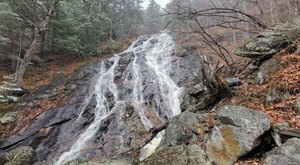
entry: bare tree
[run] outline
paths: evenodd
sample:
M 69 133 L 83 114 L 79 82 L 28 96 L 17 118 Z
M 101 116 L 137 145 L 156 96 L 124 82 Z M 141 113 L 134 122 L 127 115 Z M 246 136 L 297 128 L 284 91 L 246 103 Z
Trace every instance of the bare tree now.
M 214 3 L 212 3 L 212 7 L 198 10 L 193 8 L 176 4 L 175 7 L 176 9 L 172 11 L 168 11 L 166 15 L 170 16 L 172 17 L 167 26 L 169 27 L 176 26 L 178 27 L 178 23 L 188 28 L 183 28 L 185 33 L 196 34 L 200 35 L 199 39 L 209 47 L 230 67 L 233 63 L 230 52 L 219 42 L 213 34 L 216 28 L 229 29 L 237 30 L 247 32 L 254 33 L 254 29 L 250 29 L 250 26 L 254 27 L 263 28 L 267 28 L 259 19 L 252 15 L 248 14 L 240 9 L 235 5 L 230 8 L 223 5 L 225 7 L 219 7 Z M 204 21 L 209 17 L 210 22 Z M 247 24 L 248 26 L 242 26 Z
M 60 0 L 54 0 L 44 20 L 45 21 L 40 22 L 39 24 L 33 23 L 35 29 L 34 34 L 34 38 L 30 46 L 26 52 L 26 53 L 24 56 L 23 60 L 21 60 L 20 65 L 17 72 L 17 86 L 20 87 L 21 87 L 21 83 L 22 81 L 27 68 L 32 57 L 38 47 L 38 43 L 39 43 L 41 38 L 41 34 L 46 31 L 50 22 L 50 21 L 55 14 L 55 11 L 58 5 L 59 1 Z

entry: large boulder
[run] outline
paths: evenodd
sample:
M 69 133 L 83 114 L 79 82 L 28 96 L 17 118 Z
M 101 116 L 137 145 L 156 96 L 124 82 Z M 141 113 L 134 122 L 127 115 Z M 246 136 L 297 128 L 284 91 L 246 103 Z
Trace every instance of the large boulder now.
M 163 148 L 159 150 L 155 153 L 146 159 L 139 163 L 139 165 L 171 165 L 175 164 L 182 165 L 210 165 L 212 164 L 208 159 L 203 149 L 200 147 L 196 145 L 178 145 L 180 146 L 175 146 Z
M 19 147 L 10 151 L 6 153 L 1 156 L 0 157 L 0 164 L 7 165 L 31 165 L 36 158 L 36 151 L 30 147 L 28 146 L 24 146 L 26 147 Z
M 235 54 L 239 56 L 246 57 L 254 59 L 261 61 L 267 59 L 271 57 L 275 54 L 283 49 L 287 48 L 295 40 L 300 37 L 300 30 L 299 26 L 300 22 L 299 21 L 299 17 L 291 22 L 283 25 L 279 25 L 272 30 L 269 30 L 265 32 L 259 34 L 257 37 L 238 48 L 235 52 Z M 294 51 L 297 48 L 295 47 Z
M 210 159 L 216 163 L 216 164 L 225 165 L 233 164 L 236 161 L 242 156 L 248 153 L 260 144 L 261 140 L 261 136 L 270 129 L 270 122 L 266 114 L 262 112 L 257 111 L 240 106 L 224 106 L 220 111 L 218 115 L 216 125 L 213 129 L 211 134 L 206 143 L 206 151 Z
M 186 144 L 194 140 L 197 140 L 201 135 L 203 139 L 205 137 L 203 137 L 205 130 L 205 126 L 200 124 L 202 122 L 208 119 L 208 115 L 202 114 L 197 114 L 189 112 L 184 112 L 171 120 L 167 128 L 166 128 L 164 137 L 163 137 L 159 147 L 163 148 L 164 147 L 169 147 L 177 145 Z
M 280 32 L 273 31 L 270 31 L 262 33 L 255 38 L 251 41 L 238 48 L 235 53 L 235 54 L 239 56 L 246 57 L 258 60 L 264 60 L 269 58 L 281 50 L 287 47 L 291 41 L 290 42 L 289 37 L 284 34 Z
M 264 162 L 264 165 L 299 165 L 300 163 L 300 139 L 296 138 L 291 138 L 293 139 L 290 139 L 285 143 L 279 147 L 278 147 L 267 153 L 267 157 Z

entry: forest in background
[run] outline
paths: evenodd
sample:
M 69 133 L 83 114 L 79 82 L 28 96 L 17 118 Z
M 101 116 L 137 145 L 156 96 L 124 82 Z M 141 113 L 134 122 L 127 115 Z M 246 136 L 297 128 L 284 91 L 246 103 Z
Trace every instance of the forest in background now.
M 1 65 L 10 70 L 11 73 L 16 71 L 19 87 L 27 67 L 31 63 L 43 61 L 43 57 L 48 57 L 55 54 L 74 54 L 79 57 L 87 57 L 93 55 L 101 56 L 108 52 L 114 52 L 121 49 L 121 45 L 119 41 L 132 37 L 136 37 L 140 35 L 156 33 L 166 28 L 177 33 L 187 38 L 188 42 L 195 42 L 202 45 L 203 51 L 208 50 L 210 54 L 214 55 L 229 65 L 236 62 L 232 57 L 233 52 L 229 49 L 234 47 L 244 40 L 247 40 L 254 36 L 267 27 L 271 27 L 277 24 L 286 22 L 298 15 L 300 6 L 298 0 L 232 0 L 226 1 L 220 0 L 216 1 L 206 0 L 172 0 L 165 8 L 161 8 L 154 0 L 150 1 L 149 6 L 144 10 L 142 6 L 143 0 L 81 0 L 77 1 L 65 0 L 55 0 L 51 1 L 41 0 L 5 0 L 0 2 L 0 57 Z
M 39 47 L 36 53 L 66 52 L 77 53 L 82 56 L 95 55 L 100 54 L 98 47 L 102 41 L 109 41 L 113 44 L 113 40 L 154 32 L 154 28 L 161 25 L 156 18 L 158 18 L 160 8 L 153 0 L 145 11 L 141 6 L 142 0 L 81 0 L 79 1 L 65 0 L 60 2 L 55 11 L 55 15 L 46 30 L 41 36 Z M 44 20 L 51 6 L 52 1 L 34 0 L 27 1 L 23 0 L 8 0 L 0 2 L 0 19 L 1 23 L 0 28 L 0 34 L 1 56 L 12 59 L 17 59 L 20 49 L 24 53 L 31 43 L 34 37 L 34 31 L 37 25 Z M 110 45 L 113 47 L 117 45 Z

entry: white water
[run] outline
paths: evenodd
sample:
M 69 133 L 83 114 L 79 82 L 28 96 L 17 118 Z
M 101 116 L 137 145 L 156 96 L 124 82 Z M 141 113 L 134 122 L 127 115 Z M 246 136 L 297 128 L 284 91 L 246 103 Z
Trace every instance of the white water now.
M 171 36 L 163 32 L 162 34 L 156 35 L 146 41 L 141 45 L 134 47 L 135 43 L 134 43 L 124 52 L 133 52 L 135 57 L 132 63 L 127 66 L 126 70 L 129 70 L 133 77 L 134 82 L 132 98 L 125 98 L 128 99 L 132 99 L 139 108 L 139 114 L 142 122 L 147 130 L 154 126 L 152 122 L 147 117 L 145 114 L 143 91 L 144 84 L 143 83 L 144 78 L 141 72 L 141 64 L 145 65 L 154 72 L 160 88 L 162 101 L 169 109 L 167 112 L 167 117 L 170 118 L 173 116 L 177 115 L 181 112 L 180 105 L 180 95 L 182 91 L 172 80 L 169 75 L 171 67 L 172 55 L 174 52 L 175 44 Z M 99 128 L 103 119 L 110 115 L 112 112 L 108 105 L 108 101 L 106 97 L 107 92 L 111 92 L 113 95 L 114 102 L 120 102 L 125 100 L 119 100 L 118 95 L 118 88 L 114 81 L 114 71 L 121 57 L 120 55 L 116 55 L 110 60 L 114 63 L 110 68 L 106 69 L 103 63 L 97 80 L 94 89 L 87 98 L 81 107 L 81 111 L 79 118 L 83 117 L 84 110 L 92 98 L 92 96 L 96 96 L 97 105 L 95 111 L 95 119 L 78 138 L 74 143 L 70 149 L 62 154 L 55 163 L 55 165 L 62 165 L 77 158 L 81 154 L 80 151 L 84 148 L 86 143 L 95 135 Z M 153 153 L 159 144 L 164 133 L 159 133 L 152 141 L 142 149 L 141 160 Z M 142 54 L 145 58 L 144 63 L 138 62 L 139 58 Z M 160 101 L 155 101 L 157 105 L 162 106 Z

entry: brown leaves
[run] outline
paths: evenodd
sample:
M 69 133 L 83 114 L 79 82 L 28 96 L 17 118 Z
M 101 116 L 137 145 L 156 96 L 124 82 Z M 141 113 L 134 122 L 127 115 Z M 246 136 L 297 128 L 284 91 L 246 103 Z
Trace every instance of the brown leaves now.
M 300 117 L 297 113 L 295 105 L 297 97 L 300 97 L 300 54 L 291 54 L 293 55 L 286 54 L 277 57 L 285 66 L 285 67 L 276 72 L 271 76 L 269 81 L 265 84 L 261 85 L 254 84 L 250 84 L 246 87 L 237 90 L 235 96 L 227 102 L 237 105 L 242 105 L 250 108 L 259 110 L 263 111 L 267 113 L 273 125 L 275 125 L 278 123 L 286 122 L 290 123 L 292 128 L 300 128 Z M 289 93 L 292 95 L 290 98 L 282 100 L 270 105 L 265 105 L 265 101 L 269 91 L 275 89 L 284 93 Z

